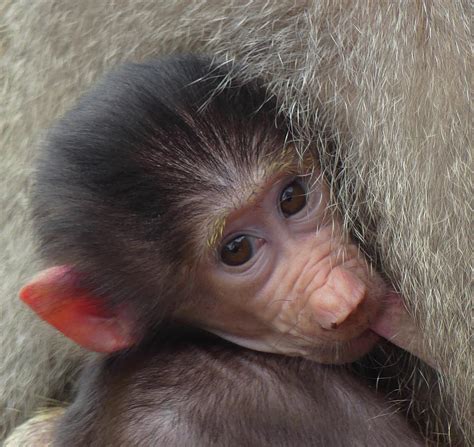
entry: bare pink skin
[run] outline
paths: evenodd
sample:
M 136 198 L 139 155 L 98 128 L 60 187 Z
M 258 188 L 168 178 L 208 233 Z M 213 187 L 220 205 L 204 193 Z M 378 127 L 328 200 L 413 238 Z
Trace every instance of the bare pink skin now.
M 320 178 L 315 184 L 308 185 L 307 204 L 298 214 L 284 217 L 279 208 L 279 199 L 282 189 L 292 180 L 290 175 L 272 180 L 252 202 L 229 215 L 222 241 L 243 234 L 253 237 L 257 248 L 253 257 L 245 264 L 237 267 L 223 264 L 217 256 L 212 255 L 202 263 L 198 277 L 204 278 L 204 289 L 196 306 L 182 310 L 181 318 L 240 345 L 256 350 L 310 358 L 322 363 L 336 364 L 354 361 L 370 351 L 381 338 L 369 329 L 381 311 L 383 300 L 389 290 L 380 278 L 370 267 L 355 245 L 345 237 L 340 223 L 335 216 L 328 212 L 328 191 Z
M 394 292 L 386 296 L 382 310 L 371 326 L 372 330 L 384 338 L 403 349 L 407 351 L 424 361 L 435 369 L 438 367 L 436 360 L 428 356 L 423 346 L 423 339 L 421 330 L 416 326 L 414 321 L 407 311 L 401 295 Z

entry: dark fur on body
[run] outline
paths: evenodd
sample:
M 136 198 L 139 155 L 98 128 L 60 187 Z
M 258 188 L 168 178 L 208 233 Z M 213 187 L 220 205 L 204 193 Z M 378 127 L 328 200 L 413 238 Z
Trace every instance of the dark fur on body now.
M 385 402 L 373 391 L 342 367 L 323 366 L 303 359 L 293 359 L 250 351 L 221 340 L 211 335 L 180 328 L 173 332 L 168 330 L 143 344 L 137 349 L 89 364 L 85 369 L 79 384 L 78 396 L 58 424 L 53 445 L 57 447 L 109 447 L 118 446 L 137 447 L 166 446 L 240 446 L 285 447 L 289 446 L 374 447 L 419 446 L 423 444 L 393 406 Z
M 233 186 L 257 169 L 271 163 L 283 149 L 286 135 L 285 126 L 276 127 L 274 103 L 266 99 L 264 91 L 254 82 L 240 85 L 237 81 L 218 91 L 228 76 L 228 69 L 211 64 L 211 60 L 190 56 L 183 56 L 124 66 L 107 76 L 70 111 L 50 132 L 39 163 L 34 200 L 34 215 L 43 256 L 50 265 L 71 264 L 84 278 L 84 287 L 103 298 L 105 310 L 123 306 L 142 331 L 158 323 L 183 301 L 195 299 L 196 283 L 193 279 L 193 268 L 200 253 L 196 243 L 206 215 L 211 214 L 214 206 L 231 194 Z

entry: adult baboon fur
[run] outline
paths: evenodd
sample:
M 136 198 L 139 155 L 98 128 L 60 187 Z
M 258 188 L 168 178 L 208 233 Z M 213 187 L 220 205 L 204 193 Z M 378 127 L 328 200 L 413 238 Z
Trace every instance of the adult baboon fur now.
M 0 274 L 0 345 L 3 349 L 0 365 L 0 432 L 2 437 L 48 398 L 65 398 L 64 389 L 81 354 L 31 315 L 16 298 L 20 285 L 40 268 L 34 257 L 27 203 L 35 147 L 42 130 L 51 124 L 91 83 L 107 69 L 124 60 L 138 60 L 173 52 L 201 52 L 239 61 L 244 68 L 240 76 L 262 77 L 293 125 L 298 148 L 305 151 L 317 135 L 324 134 L 327 144 L 310 146 L 327 148 L 320 154 L 322 167 L 333 182 L 333 199 L 345 217 L 347 225 L 379 268 L 406 297 L 407 304 L 426 336 L 426 349 L 442 365 L 438 376 L 413 359 L 406 361 L 396 351 L 389 359 L 398 375 L 395 386 L 407 390 L 410 410 L 428 436 L 440 442 L 470 443 L 472 384 L 470 257 L 472 179 L 469 140 L 471 113 L 469 99 L 471 67 L 469 63 L 470 26 L 468 1 L 369 2 L 365 0 L 275 1 L 148 1 L 124 0 L 107 2 L 60 0 L 4 0 L 0 3 L 1 151 Z

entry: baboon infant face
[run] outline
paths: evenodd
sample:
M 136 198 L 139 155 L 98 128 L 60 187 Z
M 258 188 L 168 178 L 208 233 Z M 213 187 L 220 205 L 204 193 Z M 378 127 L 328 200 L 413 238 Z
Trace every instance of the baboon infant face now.
M 370 267 L 354 243 L 345 236 L 338 215 L 328 209 L 328 189 L 314 164 L 310 173 L 297 173 L 298 162 L 291 169 L 235 186 L 230 199 L 214 199 L 207 193 L 202 199 L 208 202 L 206 217 L 200 217 L 202 224 L 195 229 L 190 248 L 194 274 L 188 278 L 188 291 L 174 316 L 179 320 L 204 328 L 238 344 L 257 350 L 306 357 L 324 363 L 343 363 L 353 361 L 371 350 L 380 337 L 368 328 L 376 319 L 389 292 L 383 281 Z M 103 352 L 112 352 L 137 343 L 135 328 L 137 324 L 128 311 L 104 308 L 98 299 L 76 284 L 74 269 L 67 266 L 52 267 L 23 289 L 22 296 L 41 316 L 78 343 L 90 349 Z M 168 285 L 182 274 L 177 273 L 166 273 Z
M 209 226 L 221 230 L 222 235 L 201 262 L 198 272 L 201 284 L 200 299 L 180 311 L 182 318 L 246 347 L 263 351 L 305 356 L 324 363 L 342 363 L 354 360 L 371 350 L 379 337 L 369 329 L 370 323 L 375 319 L 387 290 L 382 280 L 370 268 L 356 246 L 344 236 L 339 217 L 328 210 L 328 190 L 322 178 L 313 171 L 312 175 L 279 174 L 259 185 L 246 202 L 229 213 L 220 224 Z M 215 235 L 210 235 L 210 240 L 216 240 Z

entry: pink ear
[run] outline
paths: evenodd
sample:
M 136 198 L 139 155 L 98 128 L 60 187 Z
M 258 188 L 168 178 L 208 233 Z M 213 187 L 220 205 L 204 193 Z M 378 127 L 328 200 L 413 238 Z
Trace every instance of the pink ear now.
M 134 341 L 131 335 L 130 321 L 120 314 L 111 312 L 105 309 L 100 299 L 78 285 L 78 275 L 70 266 L 56 266 L 43 271 L 20 290 L 20 298 L 29 306 L 43 319 L 75 342 L 87 349 L 98 352 L 109 353 L 124 349 L 133 345 Z

